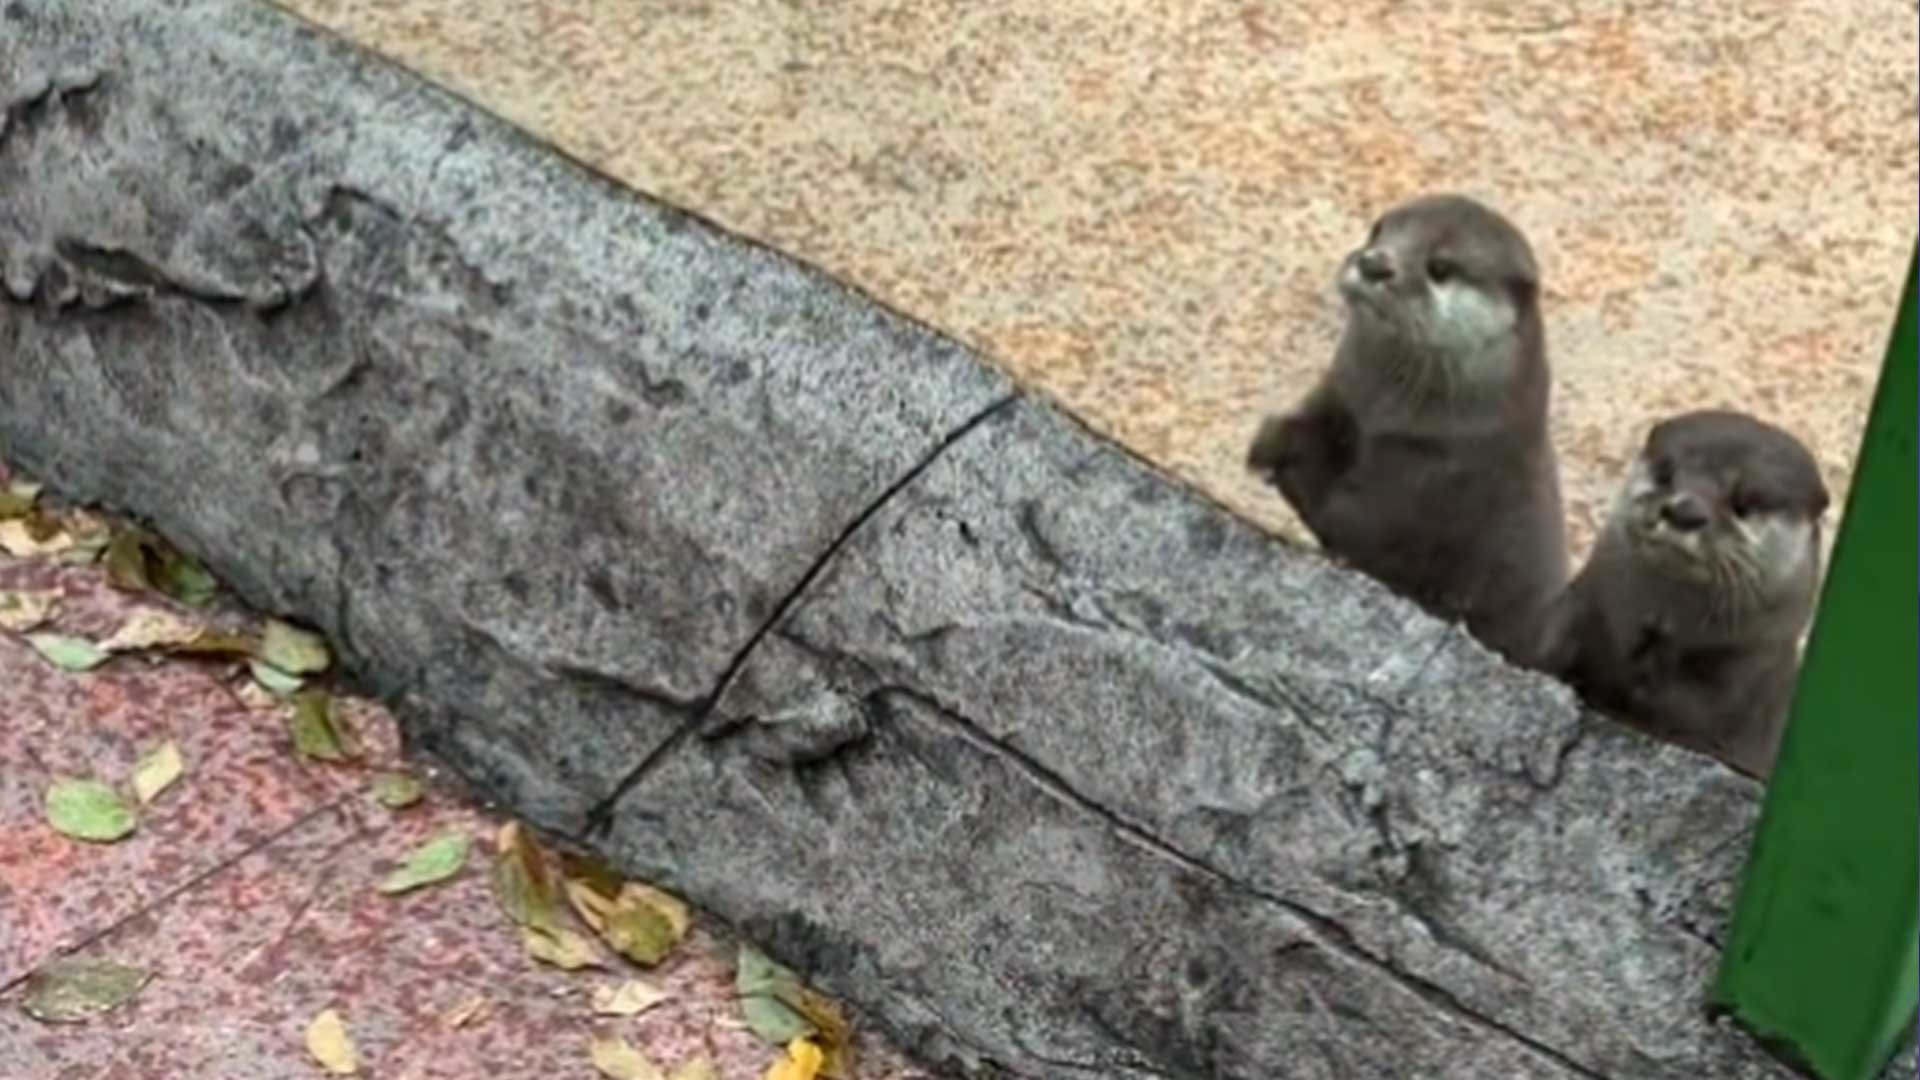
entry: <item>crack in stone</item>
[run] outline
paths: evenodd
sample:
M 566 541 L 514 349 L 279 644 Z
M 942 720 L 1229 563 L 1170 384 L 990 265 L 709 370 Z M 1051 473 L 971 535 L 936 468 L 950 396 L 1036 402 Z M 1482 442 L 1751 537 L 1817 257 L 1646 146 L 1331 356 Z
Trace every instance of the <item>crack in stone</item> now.
M 1479 1029 L 1517 1043 L 1587 1080 L 1612 1080 L 1604 1074 L 1589 1067 L 1557 1049 L 1471 1007 L 1452 992 L 1431 981 L 1403 971 L 1359 944 L 1350 930 L 1334 918 L 1288 898 L 1261 890 L 1182 850 L 1111 809 L 1079 793 L 1055 771 L 988 733 L 983 727 L 918 688 L 891 683 L 873 692 L 897 694 L 933 711 L 969 746 L 1007 763 L 1052 799 L 1100 819 L 1122 838 L 1182 868 L 1279 908 L 1307 925 L 1319 945 L 1398 984 L 1441 1011 Z
M 1017 391 L 1002 395 L 959 425 L 857 513 L 813 560 L 723 669 L 709 693 L 699 702 L 693 714 L 648 752 L 587 814 L 585 833 L 604 835 L 611 825 L 613 811 L 622 799 L 655 771 L 667 757 L 705 724 L 760 643 L 782 621 L 861 528 L 959 442 L 996 415 L 1023 398 L 1023 394 Z

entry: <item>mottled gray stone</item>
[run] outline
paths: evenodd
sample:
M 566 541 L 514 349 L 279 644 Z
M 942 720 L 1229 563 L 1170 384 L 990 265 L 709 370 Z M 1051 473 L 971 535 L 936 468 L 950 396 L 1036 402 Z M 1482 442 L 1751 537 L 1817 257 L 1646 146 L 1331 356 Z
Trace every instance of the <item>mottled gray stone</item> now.
M 1700 1005 L 1755 809 L 1755 786 L 1704 760 L 1582 715 L 1563 688 L 1519 672 L 1369 582 L 1271 540 L 1032 398 L 964 349 L 801 266 L 601 180 L 473 108 L 269 8 L 238 0 L 12 0 L 0 15 L 0 450 L 70 495 L 136 513 L 206 560 L 250 603 L 319 625 L 357 678 L 398 705 L 409 740 L 542 827 L 600 849 L 741 926 L 930 1061 L 969 1076 L 1339 1078 L 1759 1078 L 1791 1075 Z

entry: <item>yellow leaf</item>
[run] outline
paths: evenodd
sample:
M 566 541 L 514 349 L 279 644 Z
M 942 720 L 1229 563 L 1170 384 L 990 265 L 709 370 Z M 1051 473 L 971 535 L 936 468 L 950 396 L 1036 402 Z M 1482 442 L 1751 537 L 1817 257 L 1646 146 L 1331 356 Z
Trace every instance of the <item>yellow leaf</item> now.
M 825 1057 L 819 1046 L 806 1038 L 796 1038 L 787 1045 L 785 1057 L 773 1063 L 765 1074 L 764 1080 L 815 1080 L 820 1074 Z
M 601 986 L 594 989 L 591 1006 L 596 1014 L 613 1016 L 634 1016 L 667 1000 L 669 995 L 650 982 L 640 979 L 630 979 L 616 986 Z
M 147 803 L 178 779 L 184 773 L 184 763 L 176 743 L 169 740 L 137 762 L 131 777 L 131 785 L 138 801 L 143 804 Z
M 717 1067 L 710 1057 L 703 1053 L 680 1063 L 667 1080 L 720 1080 Z
M 684 936 L 692 920 L 685 904 L 665 892 L 640 883 L 622 882 L 601 867 L 575 858 L 562 860 L 568 876 L 562 885 L 567 898 L 583 921 L 612 947 L 636 963 L 650 967 L 660 962 Z
M 0 591 L 0 630 L 23 632 L 32 630 L 44 623 L 50 617 L 62 598 L 60 590 Z
M 200 636 L 201 629 L 161 609 L 146 608 L 138 610 L 109 637 L 98 644 L 101 648 L 110 652 L 126 652 L 182 645 Z
M 791 1002 L 798 1012 L 814 1024 L 817 1030 L 816 1038 L 822 1050 L 824 1058 L 820 1073 L 831 1080 L 850 1080 L 855 1072 L 853 1060 L 851 1027 L 833 1001 L 812 989 L 802 987 Z
M 15 556 L 26 557 L 58 553 L 74 547 L 74 539 L 54 524 L 49 533 L 46 523 L 31 517 L 0 519 L 0 548 Z
M 607 1080 L 666 1080 L 661 1069 L 643 1052 L 633 1047 L 618 1036 L 606 1038 L 593 1038 L 590 1044 L 590 1057 L 593 1065 Z
M 523 945 L 530 956 L 537 960 L 565 970 L 576 970 L 588 967 L 604 967 L 603 960 L 589 939 L 573 930 L 563 928 L 551 929 L 523 925 L 522 930 Z
M 335 1075 L 353 1075 L 357 1070 L 356 1054 L 343 1020 L 336 1010 L 329 1008 L 316 1015 L 306 1030 L 306 1047 L 311 1056 L 329 1073 Z
M 499 829 L 496 847 L 500 854 L 495 864 L 492 883 L 496 899 L 505 913 L 519 926 L 540 930 L 553 930 L 559 927 L 558 901 L 544 855 L 530 833 L 519 822 L 510 821 Z

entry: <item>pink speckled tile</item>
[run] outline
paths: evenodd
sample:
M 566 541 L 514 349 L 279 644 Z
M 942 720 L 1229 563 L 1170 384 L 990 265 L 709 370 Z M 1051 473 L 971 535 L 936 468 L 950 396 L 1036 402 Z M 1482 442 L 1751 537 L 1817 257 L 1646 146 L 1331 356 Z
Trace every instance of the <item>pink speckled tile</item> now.
M 742 1027 L 732 992 L 733 947 L 704 921 L 659 969 L 645 974 L 669 999 L 635 1019 L 596 1018 L 590 1005 L 593 989 L 640 973 L 609 954 L 606 970 L 566 973 L 534 962 L 490 896 L 489 873 L 498 821 L 462 805 L 442 785 L 413 807 L 390 812 L 370 797 L 373 772 L 402 766 L 394 718 L 375 702 L 339 696 L 336 713 L 362 751 L 351 765 L 311 764 L 294 755 L 286 728 L 287 705 L 251 709 L 238 694 L 237 665 L 196 659 L 120 656 L 87 673 L 65 673 L 42 659 L 19 635 L 0 632 L 0 1080 L 291 1080 L 321 1075 L 304 1051 L 304 1026 L 323 1007 L 341 1010 L 359 1047 L 363 1075 L 392 1080 L 589 1077 L 588 1046 L 593 1033 L 621 1035 L 667 1066 L 706 1052 L 724 1080 L 760 1078 L 777 1055 Z M 62 837 L 43 821 L 43 796 L 54 777 L 86 775 L 123 784 L 138 757 L 170 738 L 180 746 L 187 773 L 143 810 L 139 830 L 118 844 L 89 844 Z M 251 617 L 230 609 L 212 617 L 111 588 L 102 567 L 0 557 L 0 590 L 59 589 L 63 600 L 44 629 L 102 639 L 144 607 L 233 628 Z M 156 974 L 133 1002 L 87 1025 L 43 1025 L 19 1009 L 29 973 L 63 953 L 138 965 Z M 474 839 L 466 869 L 450 882 L 391 898 L 374 887 L 412 848 L 443 829 L 462 829 Z M 877 1045 L 863 1050 L 859 1080 L 925 1078 Z M 447 1013 L 478 995 L 488 1006 L 463 1026 L 449 1026 Z

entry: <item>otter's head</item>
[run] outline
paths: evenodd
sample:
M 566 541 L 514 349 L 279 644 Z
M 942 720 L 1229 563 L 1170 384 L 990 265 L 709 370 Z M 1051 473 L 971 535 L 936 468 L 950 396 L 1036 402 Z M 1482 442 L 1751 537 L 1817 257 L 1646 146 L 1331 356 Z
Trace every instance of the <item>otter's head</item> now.
M 1407 202 L 1387 212 L 1374 223 L 1364 245 L 1344 258 L 1337 281 L 1348 306 L 1351 329 L 1404 346 L 1392 352 L 1413 362 L 1441 366 L 1453 381 L 1504 383 L 1535 350 L 1519 347 L 1527 335 L 1538 336 L 1537 300 L 1539 273 L 1531 247 L 1521 232 L 1498 212 L 1462 195 L 1431 195 Z
M 1781 429 L 1739 412 L 1711 410 L 1686 414 L 1660 422 L 1651 431 L 1618 498 L 1612 527 L 1620 529 L 1642 563 L 1664 576 L 1706 587 L 1714 599 L 1715 615 L 1721 622 L 1737 622 L 1789 602 L 1809 601 L 1819 562 L 1821 519 L 1830 499 L 1812 455 L 1798 439 Z

